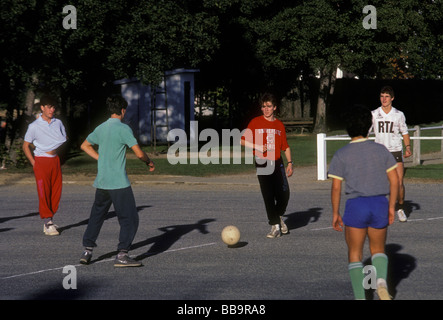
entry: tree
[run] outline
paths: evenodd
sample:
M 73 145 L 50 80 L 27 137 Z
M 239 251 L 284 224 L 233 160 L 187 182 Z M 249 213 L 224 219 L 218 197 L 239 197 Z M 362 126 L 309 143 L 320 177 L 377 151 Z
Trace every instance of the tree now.
M 270 16 L 264 20 L 258 19 L 251 24 L 257 36 L 257 53 L 267 68 L 294 70 L 296 78 L 301 74 L 300 66 L 312 71 L 311 76 L 318 76 L 320 80 L 315 126 L 315 131 L 324 131 L 326 127 L 326 104 L 332 90 L 335 71 L 340 63 L 343 50 L 343 43 L 338 41 L 341 25 L 339 11 L 339 1 L 322 1 L 297 2 L 277 12 L 274 16 Z
M 24 110 L 29 117 L 35 96 L 44 91 L 49 91 L 60 98 L 62 114 L 67 117 L 72 116 L 74 105 L 85 104 L 89 105 L 110 88 L 114 80 L 123 77 L 137 77 L 145 83 L 157 84 L 165 70 L 177 67 L 196 67 L 200 62 L 210 60 L 212 54 L 218 45 L 218 17 L 206 11 L 203 0 L 179 1 L 167 0 L 151 1 L 147 0 L 129 1 L 121 0 L 105 1 L 85 0 L 75 4 L 77 15 L 77 29 L 65 29 L 62 23 L 65 16 L 63 9 L 66 3 L 60 0 L 32 1 L 21 1 L 3 0 L 0 4 L 0 23 L 3 27 L 0 31 L 0 45 L 10 50 L 2 50 L 0 63 L 3 71 L 0 81 L 0 86 L 7 95 L 2 95 L 2 104 L 6 105 L 10 115 L 14 114 L 13 109 L 17 109 L 19 114 Z M 25 96 L 30 103 L 24 106 Z
M 212 53 L 218 48 L 218 17 L 206 12 L 201 1 L 189 1 L 183 0 L 177 1 L 167 0 L 157 1 L 139 0 L 127 6 L 125 15 L 118 20 L 116 31 L 111 40 L 112 46 L 109 51 L 109 57 L 106 64 L 116 77 L 123 77 L 136 76 L 145 83 L 160 83 L 164 70 L 186 66 L 196 67 L 199 63 L 210 60 Z
M 377 29 L 365 29 L 362 24 L 364 18 L 363 9 L 368 3 L 363 0 L 350 0 L 346 1 L 329 0 L 285 2 L 277 12 L 258 17 L 249 24 L 255 35 L 257 56 L 267 69 L 293 70 L 297 77 L 300 71 L 296 66 L 303 66 L 312 71 L 311 75 L 319 78 L 319 94 L 314 132 L 326 131 L 326 109 L 329 97 L 333 94 L 335 74 L 338 67 L 355 74 L 362 78 L 392 78 L 396 74 L 391 61 L 401 62 L 411 73 L 429 78 L 441 77 L 443 64 L 441 44 L 442 36 L 440 30 L 442 23 L 442 1 L 420 1 L 416 0 L 390 1 L 373 1 L 373 5 L 376 9 Z M 435 67 L 432 69 L 424 67 L 429 64 Z

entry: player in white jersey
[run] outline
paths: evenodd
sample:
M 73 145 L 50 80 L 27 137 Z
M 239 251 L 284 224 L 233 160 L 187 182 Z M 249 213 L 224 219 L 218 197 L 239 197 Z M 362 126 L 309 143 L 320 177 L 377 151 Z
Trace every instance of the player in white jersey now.
M 392 88 L 388 86 L 386 86 L 381 89 L 380 96 L 381 106 L 378 108 L 372 111 L 372 129 L 375 134 L 375 141 L 386 146 L 386 147 L 393 155 L 397 161 L 397 171 L 399 179 L 398 206 L 397 214 L 399 218 L 399 220 L 403 222 L 407 220 L 407 217 L 404 211 L 404 205 L 405 189 L 403 181 L 404 175 L 404 171 L 403 156 L 408 157 L 412 155 L 410 144 L 410 136 L 409 136 L 404 113 L 392 106 L 392 102 L 394 99 L 394 92 Z M 403 155 L 403 142 L 405 145 L 405 151 Z

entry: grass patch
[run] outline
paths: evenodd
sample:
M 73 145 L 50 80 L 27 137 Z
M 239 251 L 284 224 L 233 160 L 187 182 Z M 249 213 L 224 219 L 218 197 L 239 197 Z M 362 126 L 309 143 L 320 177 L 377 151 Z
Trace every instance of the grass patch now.
M 253 164 L 245 164 L 244 157 L 241 161 L 241 164 L 234 164 L 232 160 L 227 164 L 222 164 L 221 158 L 218 164 L 202 164 L 199 160 L 199 164 L 178 164 L 174 165 L 170 164 L 166 156 L 167 146 L 160 146 L 156 148 L 160 155 L 153 155 L 151 147 L 143 147 L 144 151 L 150 155 L 155 163 L 157 169 L 151 174 L 160 175 L 197 176 L 201 177 L 215 175 L 230 175 L 237 174 L 254 173 L 255 169 Z M 315 166 L 317 162 L 317 157 L 316 134 L 310 134 L 308 135 L 288 135 L 288 143 L 292 152 L 292 158 L 295 167 L 311 166 Z M 77 150 L 70 154 L 68 158 L 64 163 L 62 167 L 63 175 L 76 174 L 95 175 L 97 172 L 97 162 L 84 153 Z M 408 168 L 406 174 L 406 178 L 417 178 L 424 179 L 443 180 L 443 165 L 422 165 Z M 140 160 L 136 159 L 131 150 L 129 150 L 127 160 L 127 171 L 129 175 L 138 174 L 147 174 L 147 168 Z M 421 154 L 437 152 L 441 151 L 441 140 L 421 140 Z M 329 162 L 336 151 L 350 141 L 327 141 L 327 161 Z M 440 136 L 442 131 L 438 129 L 421 131 L 421 136 Z M 28 167 L 22 169 L 8 168 L 8 173 L 32 173 L 32 168 Z M 327 134 L 328 136 L 340 134 L 347 134 L 343 131 L 335 131 Z
M 431 180 L 443 180 L 443 164 L 433 164 L 429 165 L 421 165 L 407 168 L 406 170 L 405 177 L 408 178 L 422 179 Z

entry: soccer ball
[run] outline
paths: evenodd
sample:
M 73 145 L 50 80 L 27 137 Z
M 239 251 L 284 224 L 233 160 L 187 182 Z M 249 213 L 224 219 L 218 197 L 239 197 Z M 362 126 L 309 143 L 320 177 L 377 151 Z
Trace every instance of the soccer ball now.
M 222 231 L 221 233 L 222 241 L 229 246 L 233 246 L 233 245 L 237 244 L 240 239 L 240 232 L 238 228 L 234 226 L 230 225 L 231 226 L 226 226 Z

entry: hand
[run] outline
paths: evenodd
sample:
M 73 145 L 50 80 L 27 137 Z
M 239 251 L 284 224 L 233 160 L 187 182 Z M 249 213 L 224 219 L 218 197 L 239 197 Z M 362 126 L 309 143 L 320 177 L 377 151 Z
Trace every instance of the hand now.
M 152 172 L 155 170 L 155 166 L 153 162 L 151 161 L 148 163 L 147 161 L 146 163 L 149 168 L 149 171 Z
M 389 220 L 389 224 L 390 226 L 393 222 L 394 224 L 395 216 L 395 208 L 389 208 L 389 213 L 388 218 L 389 218 L 388 222 Z
M 410 151 L 410 147 L 406 147 L 404 155 L 405 159 L 406 158 L 410 157 L 412 154 L 411 149 Z
M 255 149 L 260 152 L 263 153 L 265 153 L 267 150 L 267 145 L 255 145 Z
M 343 222 L 341 216 L 339 214 L 335 214 L 334 213 L 333 218 L 332 226 L 334 230 L 341 232 L 343 231 Z
M 292 176 L 293 172 L 293 167 L 292 163 L 290 163 L 287 165 L 286 172 L 287 176 L 290 177 Z

